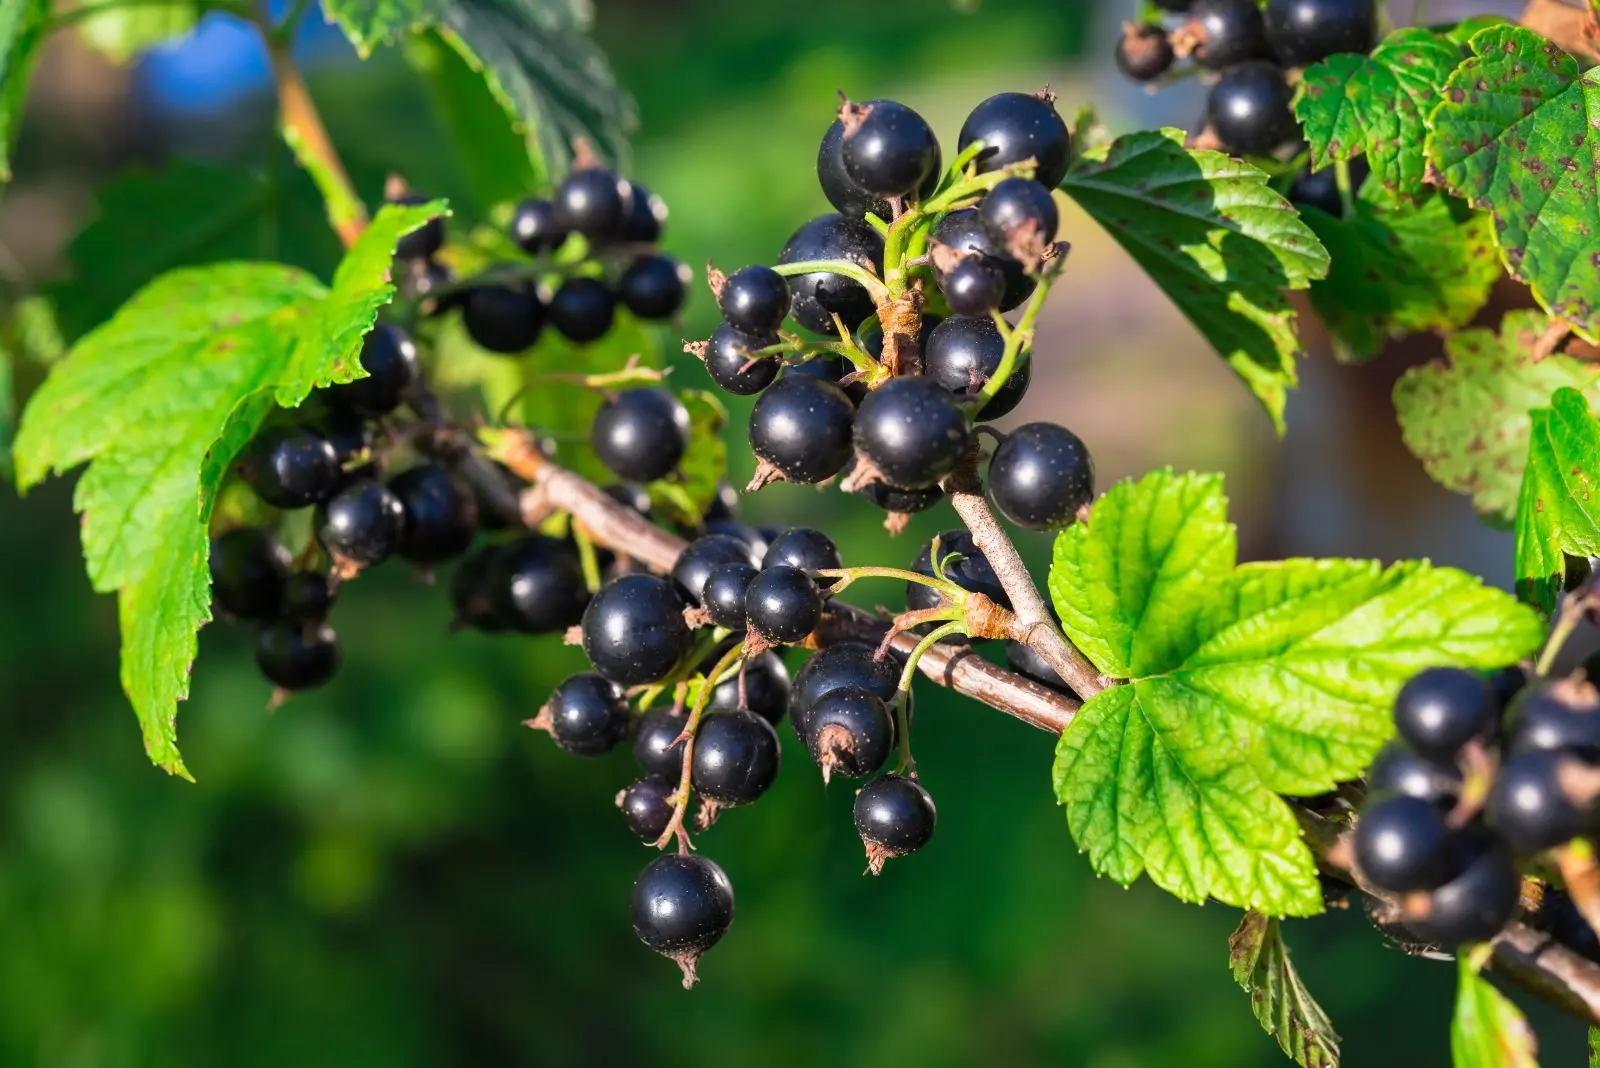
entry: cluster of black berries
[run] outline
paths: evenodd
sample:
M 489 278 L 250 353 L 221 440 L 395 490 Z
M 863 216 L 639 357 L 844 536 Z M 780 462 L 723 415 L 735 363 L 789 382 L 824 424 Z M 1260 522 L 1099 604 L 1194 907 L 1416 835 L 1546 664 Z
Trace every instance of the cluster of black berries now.
M 1422 672 L 1404 686 L 1394 707 L 1398 738 L 1381 753 L 1369 775 L 1370 795 L 1354 831 L 1354 857 L 1360 873 L 1375 887 L 1396 895 L 1396 910 L 1388 919 L 1419 941 L 1449 946 L 1492 939 L 1518 911 L 1521 885 L 1519 869 L 1549 851 L 1600 830 L 1600 691 L 1582 677 L 1529 683 L 1521 669 L 1509 669 L 1487 682 L 1469 671 L 1438 667 Z
M 1156 6 L 1172 14 L 1177 25 L 1171 28 L 1155 23 L 1128 23 L 1114 55 L 1119 69 L 1132 79 L 1148 83 L 1166 75 L 1180 57 L 1190 57 L 1213 78 L 1205 111 L 1206 123 L 1223 149 L 1237 155 L 1265 155 L 1297 140 L 1299 133 L 1292 110 L 1294 91 L 1289 74 L 1338 53 L 1367 53 L 1375 44 L 1377 32 L 1377 0 L 1268 0 L 1264 12 L 1257 0 L 1156 0 Z

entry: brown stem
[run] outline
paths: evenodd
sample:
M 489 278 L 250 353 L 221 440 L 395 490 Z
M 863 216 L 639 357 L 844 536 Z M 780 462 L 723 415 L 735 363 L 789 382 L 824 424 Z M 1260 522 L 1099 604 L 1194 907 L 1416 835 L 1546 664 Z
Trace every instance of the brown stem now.
M 346 172 L 302 76 L 290 53 L 288 42 L 275 40 L 269 31 L 264 30 L 279 104 L 284 135 L 296 155 L 311 173 L 324 197 L 330 221 L 346 250 L 352 247 L 366 227 L 368 220 L 365 208 Z

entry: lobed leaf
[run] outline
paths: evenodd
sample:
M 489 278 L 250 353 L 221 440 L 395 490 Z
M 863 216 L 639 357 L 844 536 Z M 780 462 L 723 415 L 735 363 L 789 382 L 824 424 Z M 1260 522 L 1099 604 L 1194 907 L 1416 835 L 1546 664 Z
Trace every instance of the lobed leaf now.
M 1515 569 L 1518 592 L 1545 611 L 1552 609 L 1566 577 L 1565 555 L 1585 556 L 1600 555 L 1600 501 L 1591 501 L 1591 484 L 1600 467 L 1600 428 L 1583 393 L 1571 388 L 1558 388 L 1548 406 L 1530 410 L 1530 431 L 1527 460 L 1522 479 L 1515 521 Z
M 1230 967 L 1235 980 L 1250 995 L 1253 1012 L 1265 1031 L 1276 1039 L 1283 1052 L 1301 1068 L 1338 1068 L 1340 1040 L 1327 1016 L 1307 990 L 1292 963 L 1279 921 L 1249 910 L 1229 939 Z

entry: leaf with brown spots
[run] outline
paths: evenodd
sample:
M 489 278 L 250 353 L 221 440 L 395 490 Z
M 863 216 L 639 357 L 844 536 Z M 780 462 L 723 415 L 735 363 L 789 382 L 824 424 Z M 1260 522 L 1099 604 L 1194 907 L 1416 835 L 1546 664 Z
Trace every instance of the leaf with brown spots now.
M 1235 981 L 1250 995 L 1253 1012 L 1265 1031 L 1276 1039 L 1284 1053 L 1302 1068 L 1337 1068 L 1339 1061 L 1339 1038 L 1326 1014 L 1308 991 L 1290 959 L 1279 921 L 1249 910 L 1229 939 L 1229 963 Z
M 1553 396 L 1549 406 L 1530 411 L 1531 426 L 1527 461 L 1523 474 L 1516 517 L 1515 569 L 1518 593 L 1548 612 L 1553 607 L 1556 595 L 1564 586 L 1566 556 L 1600 556 L 1600 421 L 1596 420 L 1584 395 L 1573 388 L 1561 388 Z
M 1435 111 L 1425 150 L 1434 182 L 1492 213 L 1504 260 L 1512 274 L 1528 284 L 1543 307 L 1571 324 L 1587 341 L 1600 340 L 1600 67 L 1583 73 L 1576 59 L 1531 30 L 1512 24 L 1485 29 L 1468 42 L 1472 55 L 1448 79 L 1443 100 Z

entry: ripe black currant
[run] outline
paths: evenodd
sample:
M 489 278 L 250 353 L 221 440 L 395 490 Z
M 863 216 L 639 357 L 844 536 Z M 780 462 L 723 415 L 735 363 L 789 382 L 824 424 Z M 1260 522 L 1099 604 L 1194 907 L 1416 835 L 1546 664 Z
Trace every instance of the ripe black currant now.
M 334 631 L 326 626 L 304 626 L 290 621 L 281 621 L 263 628 L 258 637 L 255 656 L 258 667 L 266 679 L 280 689 L 293 692 L 315 688 L 329 681 L 337 671 L 340 664 L 340 651 Z
M 546 535 L 531 533 L 504 544 L 495 556 L 490 581 L 496 619 L 504 626 L 529 634 L 559 633 L 583 620 L 589 594 L 577 553 L 569 543 Z
M 1483 835 L 1464 845 L 1463 850 L 1470 855 L 1458 874 L 1423 899 L 1419 905 L 1407 900 L 1405 926 L 1422 938 L 1447 946 L 1488 940 L 1498 933 L 1513 916 L 1518 904 L 1520 881 L 1512 856 L 1506 846 L 1492 835 Z
M 1576 757 L 1554 750 L 1532 750 L 1513 755 L 1498 769 L 1486 806 L 1487 821 L 1514 852 L 1525 855 L 1538 853 L 1568 841 L 1588 829 L 1594 814 L 1596 772 Z
M 870 873 L 878 875 L 887 859 L 904 856 L 923 848 L 932 837 L 936 824 L 936 810 L 931 796 L 914 780 L 895 775 L 887 775 L 866 785 L 858 792 L 854 806 L 854 821 L 866 847 Z
M 748 434 L 753 453 L 776 469 L 791 483 L 818 483 L 837 474 L 851 458 L 855 408 L 843 390 L 830 381 L 805 374 L 793 373 L 785 375 L 761 394 L 750 415 Z
M 606 495 L 616 502 L 644 517 L 649 517 L 652 510 L 652 502 L 647 489 L 638 482 L 622 481 L 603 488 Z
M 558 187 L 555 198 L 559 220 L 569 230 L 582 233 L 592 241 L 601 242 L 619 238 L 633 205 L 632 188 L 613 172 L 603 166 L 573 170 Z
M 787 281 L 769 266 L 751 265 L 739 269 L 727 277 L 718 298 L 719 307 L 727 324 L 745 335 L 770 335 L 779 330 L 788 314 L 791 297 Z
M 1288 193 L 1288 200 L 1299 208 L 1313 207 L 1335 218 L 1343 217 L 1343 201 L 1338 187 L 1337 170 L 1333 165 L 1318 171 L 1311 171 L 1308 164 L 1294 178 Z M 1357 191 L 1370 173 L 1370 165 L 1364 155 L 1349 162 L 1348 169 L 1352 191 Z
M 621 576 L 599 589 L 582 617 L 583 649 L 598 672 L 620 685 L 627 686 L 656 682 L 670 673 L 686 657 L 693 636 L 683 618 L 684 602 L 667 580 L 641 573 Z
M 835 120 L 825 133 L 819 146 L 817 161 L 817 175 L 822 192 L 833 207 L 847 218 L 861 220 L 870 212 L 886 222 L 893 218 L 893 208 L 887 199 L 873 195 L 855 181 L 844 166 L 843 149 L 845 131 L 843 121 Z M 936 188 L 941 175 L 937 164 L 928 174 L 917 191 L 919 200 L 930 196 Z
M 1377 6 L 1374 0 L 1268 0 L 1265 15 L 1267 37 L 1278 60 L 1286 67 L 1304 67 L 1318 62 L 1336 53 L 1365 53 L 1371 50 L 1377 38 Z
M 658 707 L 646 712 L 636 726 L 633 743 L 634 757 L 640 768 L 648 775 L 660 776 L 674 783 L 678 782 L 682 772 L 683 743 L 679 739 L 686 723 L 686 717 L 666 707 Z
M 841 568 L 843 564 L 840 552 L 834 541 L 822 531 L 810 528 L 799 527 L 788 529 L 772 539 L 760 565 L 765 569 L 782 564 L 808 571 Z
M 1361 871 L 1370 882 L 1385 890 L 1397 893 L 1433 889 L 1442 885 L 1452 876 L 1452 845 L 1450 833 L 1439 810 L 1423 799 L 1402 795 L 1383 799 L 1364 808 L 1355 829 L 1354 842 L 1356 859 Z
M 905 515 L 917 513 L 935 505 L 944 497 L 943 490 L 937 486 L 914 490 L 908 490 L 875 480 L 862 487 L 860 493 L 863 498 L 883 511 Z
M 782 719 L 789 706 L 791 690 L 791 682 L 788 670 L 777 651 L 769 650 L 746 660 L 742 667 L 744 687 L 742 701 L 739 675 L 726 679 L 714 688 L 709 707 L 715 709 L 726 710 L 743 707 L 761 716 L 776 726 Z
M 623 184 L 627 191 L 625 198 L 628 208 L 619 240 L 636 244 L 653 244 L 659 241 L 665 228 L 669 213 L 665 201 L 640 183 L 624 180 Z
M 1059 228 L 1059 212 L 1048 187 L 1031 179 L 1013 177 L 1002 180 L 980 202 L 979 209 L 986 223 L 1009 244 L 1015 242 L 1019 237 L 1045 244 L 1052 243 Z
M 702 721 L 697 732 L 692 759 L 691 783 L 697 793 L 720 806 L 735 806 L 754 802 L 769 789 L 777 777 L 781 760 L 779 740 L 772 724 L 762 717 L 746 709 L 734 709 L 709 715 Z
M 399 549 L 400 556 L 413 562 L 427 564 L 437 563 L 457 557 L 471 546 L 478 524 L 477 501 L 470 488 L 443 466 L 430 463 L 412 468 L 390 480 L 389 488 L 400 501 L 405 514 L 405 530 Z
M 620 277 L 617 294 L 622 303 L 637 317 L 644 320 L 662 320 L 677 314 L 685 303 L 692 274 L 686 265 L 671 257 L 657 254 L 642 257 L 634 261 Z
M 1044 686 L 1063 693 L 1072 694 L 1072 689 L 1032 646 L 1009 639 L 1006 643 L 1006 660 L 1012 670 Z
M 825 782 L 835 773 L 854 778 L 861 778 L 873 774 L 883 766 L 894 747 L 896 734 L 894 721 L 882 699 L 868 690 L 853 685 L 833 689 L 815 701 L 808 713 L 806 743 L 814 761 L 820 766 Z
M 368 418 L 375 418 L 388 414 L 400 405 L 405 394 L 420 374 L 417 350 L 411 338 L 400 328 L 381 322 L 364 338 L 359 360 L 368 376 L 331 388 L 330 398 L 356 415 Z
M 684 987 L 692 987 L 697 981 L 696 964 L 700 956 L 722 938 L 735 917 L 733 889 L 724 871 L 708 858 L 695 854 L 681 853 L 660 855 L 644 868 L 633 886 L 630 910 L 634 932 L 647 947 L 675 961 L 682 968 Z
M 1494 731 L 1499 709 L 1487 684 L 1476 674 L 1459 668 L 1437 667 L 1422 671 L 1404 684 L 1396 700 L 1394 714 L 1397 733 L 1418 754 L 1440 763 L 1453 763 L 1463 746 L 1473 740 L 1487 737 Z
M 246 467 L 252 485 L 263 501 L 276 508 L 295 509 L 325 500 L 337 490 L 343 476 L 333 444 L 323 435 L 309 429 L 287 426 L 268 427 L 257 435 L 250 445 Z
M 862 403 L 854 424 L 854 443 L 857 450 L 873 464 L 886 482 L 912 490 L 933 485 L 951 472 L 967 453 L 972 435 L 966 417 L 950 393 L 927 377 L 896 377 L 869 394 Z
M 1199 42 L 1194 54 L 1197 61 L 1208 69 L 1221 70 L 1265 55 L 1265 26 L 1257 0 L 1195 0 L 1191 10 L 1191 25 L 1198 30 Z
M 621 478 L 639 482 L 648 482 L 665 476 L 675 468 L 687 450 L 690 437 L 690 421 L 687 409 L 670 391 L 657 387 L 636 387 L 619 392 L 605 403 L 595 417 L 591 432 L 591 442 L 600 461 Z
M 452 578 L 450 595 L 454 616 L 453 626 L 457 628 L 467 627 L 488 633 L 504 630 L 507 625 L 498 612 L 493 573 L 500 550 L 498 546 L 486 546 L 465 557 L 457 568 Z
M 779 343 L 777 334 L 759 335 L 744 334 L 726 322 L 718 325 L 706 346 L 705 365 L 709 376 L 722 389 L 736 395 L 753 395 L 760 392 L 773 382 L 782 366 L 780 357 L 754 355 L 761 349 Z
M 336 559 L 361 567 L 369 566 L 387 558 L 399 549 L 406 530 L 406 519 L 404 509 L 398 497 L 380 482 L 372 479 L 360 479 L 350 483 L 331 498 L 317 507 L 315 518 L 316 535 L 323 548 Z
M 735 631 L 743 631 L 747 625 L 745 598 L 750 584 L 758 573 L 757 568 L 747 562 L 735 562 L 718 565 L 706 577 L 700 599 L 713 625 Z
M 933 130 L 919 114 L 910 108 L 891 100 L 873 100 L 861 105 L 845 104 L 841 111 L 844 132 L 841 144 L 841 155 L 846 172 L 856 184 L 871 194 L 884 198 L 906 196 L 916 191 L 940 166 L 940 148 Z
M 1175 52 L 1167 33 L 1160 27 L 1142 23 L 1132 25 L 1116 45 L 1114 59 L 1117 67 L 1127 78 L 1142 82 L 1154 81 L 1167 73 L 1175 61 Z
M 1066 174 L 1070 159 L 1070 131 L 1050 101 L 1044 96 L 1005 91 L 983 101 L 967 117 L 958 136 L 958 153 L 963 152 L 975 141 L 982 140 L 986 146 L 976 161 L 979 172 L 988 172 L 1032 158 L 1036 161 L 1035 179 L 1051 189 L 1058 186 Z
M 359 415 L 335 403 L 321 418 L 315 420 L 314 429 L 332 444 L 338 464 L 345 477 L 370 477 L 379 470 L 371 457 L 374 440 L 374 425 Z
M 394 255 L 396 260 L 428 260 L 443 247 L 446 237 L 446 220 L 443 216 L 430 219 L 420 227 L 402 236 L 397 242 Z M 394 197 L 389 202 L 398 205 L 412 207 L 427 204 L 432 198 L 410 194 Z
M 282 606 L 282 618 L 304 624 L 314 624 L 326 621 L 337 598 L 337 588 L 325 573 L 314 571 L 298 571 L 290 575 L 284 587 Z
M 537 342 L 545 323 L 546 311 L 537 294 L 532 288 L 519 285 L 490 284 L 473 287 L 461 304 L 463 327 L 475 344 L 488 351 L 501 354 L 518 354 L 533 346 Z
M 550 325 L 569 340 L 579 344 L 590 343 L 604 336 L 612 327 L 615 316 L 615 297 L 605 283 L 595 278 L 573 277 L 563 282 L 553 295 L 547 309 Z
M 678 595 L 688 604 L 700 605 L 703 590 L 711 572 L 722 565 L 734 563 L 753 565 L 756 561 L 748 544 L 740 539 L 726 534 L 707 534 L 690 543 L 680 552 L 671 572 L 672 583 Z
M 209 561 L 214 603 L 223 611 L 237 619 L 266 621 L 278 616 L 289 576 L 290 554 L 274 534 L 260 528 L 240 527 L 219 535 L 211 541 Z
M 1403 795 L 1421 799 L 1434 805 L 1442 811 L 1447 811 L 1454 806 L 1461 792 L 1463 781 L 1461 773 L 1453 764 L 1436 763 L 1415 753 L 1399 741 L 1393 741 L 1381 750 L 1367 776 L 1371 796 Z
M 957 260 L 946 270 L 939 274 L 938 284 L 951 311 L 958 315 L 975 316 L 986 316 L 997 309 L 1005 293 L 1005 277 L 1000 265 L 989 257 L 978 254 L 970 254 Z
M 802 570 L 788 565 L 780 564 L 762 569 L 751 582 L 747 590 L 745 607 L 748 627 L 766 641 L 775 644 L 793 644 L 801 641 L 811 634 L 821 620 L 823 599 L 815 581 Z
M 884 238 L 862 219 L 836 214 L 825 214 L 812 219 L 794 232 L 778 256 L 779 264 L 826 260 L 844 260 L 854 263 L 875 276 L 880 271 L 884 253 Z M 789 278 L 792 300 L 790 314 L 802 327 L 819 334 L 833 336 L 836 332 L 832 316 L 837 313 L 847 329 L 854 330 L 876 310 L 865 286 L 830 271 L 818 271 Z
M 1032 293 L 1036 285 L 1035 280 L 1027 274 L 1021 262 L 1008 254 L 1004 242 L 991 230 L 979 209 L 975 207 L 960 209 L 945 216 L 934 229 L 931 240 L 960 251 L 981 253 L 1000 265 L 1006 280 L 1006 289 L 998 310 L 1007 311 L 1021 305 Z
M 944 578 L 971 592 L 983 594 L 1004 607 L 1010 608 L 1010 600 L 988 560 L 964 528 L 944 532 L 937 536 L 939 557 L 942 562 Z M 920 610 L 935 607 L 939 602 L 939 594 L 928 585 L 906 581 L 906 601 L 908 610 Z M 935 572 L 932 562 L 934 543 L 931 538 L 913 562 L 911 571 L 934 578 Z
M 634 781 L 618 796 L 616 802 L 630 831 L 646 841 L 655 841 L 664 833 L 670 822 L 674 809 L 670 798 L 677 786 L 676 780 L 670 781 L 658 776 L 650 775 Z
M 614 684 L 597 674 L 586 672 L 570 676 L 553 691 L 543 711 L 548 720 L 548 730 L 561 749 L 582 756 L 596 756 L 610 751 L 626 735 L 629 725 L 628 705 L 622 691 Z
M 1513 754 L 1533 750 L 1567 750 L 1590 762 L 1600 761 L 1600 705 L 1593 687 L 1583 682 L 1564 680 L 1557 683 L 1529 686 L 1511 703 L 1508 748 Z
M 1005 342 L 991 316 L 957 316 L 942 321 L 929 336 L 924 352 L 924 374 L 956 397 L 969 397 L 982 389 L 999 366 L 1004 353 Z M 1031 380 L 1031 360 L 1024 356 L 1016 361 L 1006 382 L 975 417 L 978 421 L 995 419 L 1012 411 L 1025 395 Z
M 1295 135 L 1296 127 L 1291 107 L 1293 92 L 1280 69 L 1267 61 L 1252 61 L 1226 71 L 1211 88 L 1207 105 L 1207 118 L 1217 139 L 1228 152 L 1241 155 L 1264 154 L 1272 151 Z M 1241 0 L 1252 7 L 1254 0 Z
M 552 201 L 541 198 L 526 198 L 516 206 L 509 228 L 510 236 L 521 249 L 531 255 L 552 252 L 565 241 L 569 231 L 561 222 L 556 206 Z
M 707 534 L 719 534 L 732 537 L 748 546 L 752 559 L 759 559 L 765 552 L 768 544 L 766 532 L 768 528 L 756 528 L 735 520 L 711 520 L 704 523 Z
M 1079 510 L 1094 500 L 1094 470 L 1091 456 L 1081 440 L 1069 430 L 1055 424 L 1040 422 L 1024 425 L 1011 432 L 994 453 L 988 469 L 989 491 L 997 508 L 1011 521 L 1032 530 L 1055 530 L 1072 524 Z
M 902 665 L 893 654 L 877 660 L 875 649 L 870 645 L 858 642 L 843 642 L 828 647 L 812 655 L 795 677 L 790 698 L 790 707 L 797 736 L 803 739 L 807 736 L 810 710 L 823 695 L 841 686 L 858 686 L 873 693 L 886 703 L 896 698 Z

